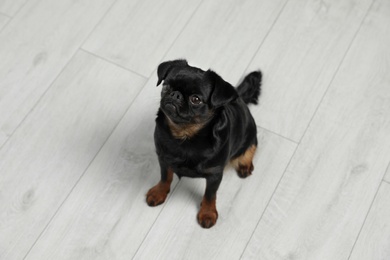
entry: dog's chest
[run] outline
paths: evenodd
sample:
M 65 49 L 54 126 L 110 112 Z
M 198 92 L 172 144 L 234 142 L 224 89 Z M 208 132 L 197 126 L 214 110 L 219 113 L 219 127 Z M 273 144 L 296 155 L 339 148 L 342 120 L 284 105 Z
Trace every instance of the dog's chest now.
M 196 144 L 187 143 L 183 143 L 180 145 L 169 145 L 166 149 L 163 155 L 164 161 L 173 168 L 177 175 L 181 176 L 192 177 L 203 177 L 203 171 L 202 166 L 205 160 L 207 159 L 204 152 L 207 147 Z

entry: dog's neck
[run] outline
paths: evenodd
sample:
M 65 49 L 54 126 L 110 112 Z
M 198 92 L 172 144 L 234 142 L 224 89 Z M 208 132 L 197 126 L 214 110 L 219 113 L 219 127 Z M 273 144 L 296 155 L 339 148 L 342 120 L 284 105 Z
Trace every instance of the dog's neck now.
M 169 117 L 166 117 L 171 133 L 176 139 L 180 139 L 184 141 L 193 137 L 204 127 L 207 122 L 203 123 L 198 123 L 178 124 L 174 123 Z

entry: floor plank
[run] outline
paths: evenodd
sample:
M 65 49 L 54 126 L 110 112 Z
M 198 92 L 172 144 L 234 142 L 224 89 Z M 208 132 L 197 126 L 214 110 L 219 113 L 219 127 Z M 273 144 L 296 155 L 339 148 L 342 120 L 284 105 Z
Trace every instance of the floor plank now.
M 322 1 L 301 0 L 288 2 L 283 12 L 249 67 L 249 71 L 261 67 L 264 72 L 264 86 L 260 106 L 254 109 L 258 124 L 263 127 L 297 142 L 301 140 L 302 136 L 341 62 L 353 39 L 372 1 L 368 0 L 359 1 L 353 0 L 344 0 L 338 1 L 328 0 Z
M 389 183 L 390 183 L 390 170 L 388 171 L 387 172 L 387 173 L 384 178 L 385 181 Z
M 0 33 L 1 31 L 6 24 L 8 23 L 10 18 L 7 17 L 7 16 L 0 14 Z
M 130 69 L 143 75 L 149 77 L 150 75 L 186 24 L 196 9 L 201 0 L 191 1 L 193 0 L 167 0 L 163 1 L 143 0 L 132 1 L 124 0 L 119 0 L 103 21 L 94 32 L 85 44 L 83 48 L 115 63 Z
M 135 259 L 239 259 L 270 198 L 288 163 L 295 149 L 296 144 L 263 130 L 260 129 L 258 150 L 254 161 L 255 169 L 253 175 L 244 180 L 239 178 L 233 170 L 228 170 L 225 174 L 218 193 L 217 205 L 219 216 L 216 226 L 209 230 L 202 229 L 198 224 L 196 218 L 197 212 L 204 193 L 205 180 L 182 179 L 140 248 Z M 160 238 L 165 237 L 163 242 Z
M 145 195 L 149 188 L 159 181 L 159 168 L 153 142 L 154 120 L 158 108 L 160 92 L 155 86 L 158 76 L 152 76 L 129 110 L 71 194 L 27 258 L 30 259 L 131 259 L 162 209 L 162 206 L 154 208 L 148 207 L 145 200 Z
M 350 258 L 348 259 L 354 260 L 359 259 L 363 260 L 370 259 L 379 259 L 383 260 L 390 259 L 390 227 L 389 223 L 390 215 L 390 183 L 383 182 L 381 186 L 367 218 L 358 239 Z
M 67 0 L 60 1 L 42 0 L 30 0 L 22 9 L 0 33 L 0 147 L 1 147 L 40 98 L 74 54 L 111 5 L 114 0 L 83 0 L 79 1 Z
M 27 252 L 60 206 L 122 117 L 132 101 L 143 85 L 145 80 L 129 72 L 100 60 L 88 54 L 80 52 L 74 58 L 32 112 L 0 151 L 0 188 L 1 192 L 0 201 L 0 259 L 21 259 Z
M 172 47 L 165 58 L 166 59 L 186 58 L 190 64 L 206 69 L 211 68 L 221 75 L 224 79 L 235 85 L 243 75 L 245 70 L 256 52 L 266 36 L 271 29 L 273 24 L 278 17 L 287 0 L 262 1 L 252 0 L 243 1 L 239 0 L 217 0 L 215 1 L 204 1 L 183 32 Z M 253 69 L 264 69 L 260 66 L 257 66 Z M 264 74 L 269 72 L 264 70 Z
M 0 0 L 0 12 L 5 14 L 11 17 L 13 17 L 27 1 L 28 0 Z
M 388 165 L 390 158 L 390 76 L 388 72 L 390 68 L 390 25 L 389 20 L 390 2 L 385 0 L 375 2 L 344 61 L 288 168 L 246 250 L 243 259 L 253 258 L 260 259 L 347 259 Z

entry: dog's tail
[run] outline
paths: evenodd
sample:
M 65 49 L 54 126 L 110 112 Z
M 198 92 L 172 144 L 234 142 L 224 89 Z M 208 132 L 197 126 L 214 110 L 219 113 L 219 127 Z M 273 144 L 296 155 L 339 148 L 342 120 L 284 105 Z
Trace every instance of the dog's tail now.
M 245 103 L 247 104 L 251 103 L 256 104 L 258 103 L 258 99 L 260 95 L 261 91 L 261 87 L 262 75 L 261 71 L 254 71 L 247 75 L 243 80 L 238 86 L 236 90 Z

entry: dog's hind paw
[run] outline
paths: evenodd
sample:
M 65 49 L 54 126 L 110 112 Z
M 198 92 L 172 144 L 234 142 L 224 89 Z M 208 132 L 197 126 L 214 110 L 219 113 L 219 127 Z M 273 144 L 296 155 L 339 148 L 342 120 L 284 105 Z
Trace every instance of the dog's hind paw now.
M 237 169 L 236 170 L 237 173 L 240 178 L 245 178 L 251 175 L 253 170 L 254 170 L 254 167 L 252 163 L 251 163 L 250 167 L 243 165 L 239 165 Z

